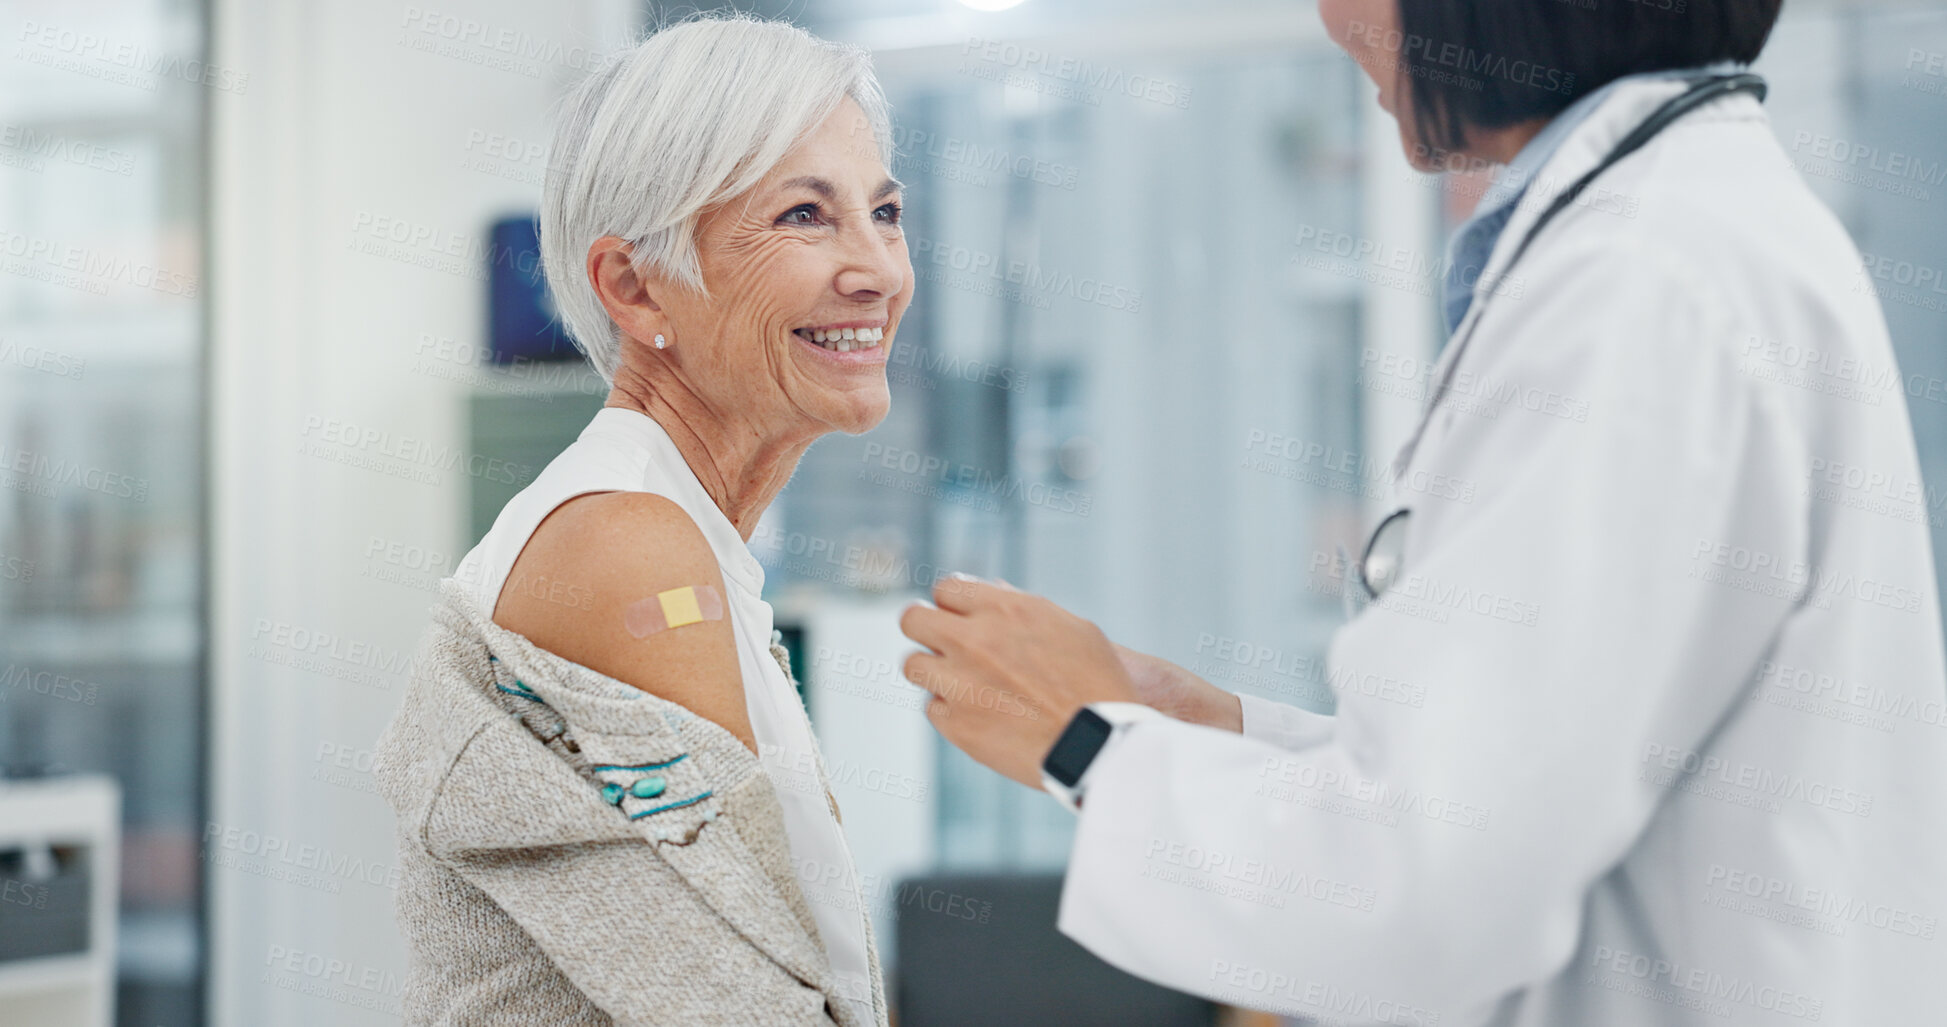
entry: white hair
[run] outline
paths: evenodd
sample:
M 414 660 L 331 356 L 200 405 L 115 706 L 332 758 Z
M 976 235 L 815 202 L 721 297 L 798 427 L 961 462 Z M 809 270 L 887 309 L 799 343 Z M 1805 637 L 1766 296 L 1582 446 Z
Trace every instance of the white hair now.
M 620 333 L 598 298 L 586 271 L 587 252 L 596 240 L 611 235 L 630 241 L 637 271 L 656 270 L 701 293 L 704 289 L 694 235 L 702 212 L 752 188 L 849 97 L 858 104 L 870 122 L 879 156 L 890 167 L 892 157 L 888 106 L 863 48 L 824 41 L 790 24 L 742 16 L 704 15 L 666 27 L 608 58 L 562 100 L 544 182 L 539 227 L 542 263 L 554 303 L 570 337 L 611 385 L 622 353 Z

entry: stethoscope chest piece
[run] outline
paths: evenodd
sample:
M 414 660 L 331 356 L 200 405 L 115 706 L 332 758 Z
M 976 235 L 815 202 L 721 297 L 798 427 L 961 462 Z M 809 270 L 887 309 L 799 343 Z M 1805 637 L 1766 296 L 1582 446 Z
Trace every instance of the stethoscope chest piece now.
M 1347 574 L 1341 585 L 1341 594 L 1348 619 L 1385 595 L 1404 575 L 1405 538 L 1411 512 L 1409 508 L 1401 508 L 1392 512 L 1379 523 L 1370 536 L 1358 560 L 1349 565 Z

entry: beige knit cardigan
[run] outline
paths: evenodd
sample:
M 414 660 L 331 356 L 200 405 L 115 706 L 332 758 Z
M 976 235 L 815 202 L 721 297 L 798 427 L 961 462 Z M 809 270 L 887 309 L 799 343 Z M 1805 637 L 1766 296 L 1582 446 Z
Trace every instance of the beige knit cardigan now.
M 375 777 L 398 817 L 398 916 L 411 949 L 404 1018 L 412 1025 L 836 1025 L 868 1027 L 854 1003 L 841 1001 L 806 898 L 795 877 L 778 798 L 756 756 L 725 729 L 676 705 L 539 648 L 493 620 L 449 577 L 412 661 L 412 681 L 379 746 Z M 877 1026 L 888 1020 L 870 922 L 866 941 L 873 970 L 869 1002 Z M 661 792 L 638 798 L 631 786 L 660 776 Z M 772 653 L 789 672 L 785 651 L 774 644 Z

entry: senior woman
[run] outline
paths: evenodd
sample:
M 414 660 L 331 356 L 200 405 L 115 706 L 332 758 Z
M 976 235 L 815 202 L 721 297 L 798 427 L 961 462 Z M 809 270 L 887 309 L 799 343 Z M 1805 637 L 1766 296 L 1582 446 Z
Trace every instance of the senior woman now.
M 380 781 L 400 820 L 400 914 L 413 954 L 406 999 L 409 1022 L 524 1024 L 885 1024 L 886 1008 L 873 939 L 816 745 L 761 593 L 762 571 L 745 546 L 755 524 L 816 437 L 873 428 L 889 409 L 884 359 L 914 287 L 890 160 L 886 105 L 864 54 L 774 22 L 706 17 L 669 27 L 610 60 L 567 98 L 544 191 L 540 234 L 549 286 L 572 337 L 612 387 L 606 403 L 576 440 L 509 504 L 443 589 L 404 704 L 381 745 Z

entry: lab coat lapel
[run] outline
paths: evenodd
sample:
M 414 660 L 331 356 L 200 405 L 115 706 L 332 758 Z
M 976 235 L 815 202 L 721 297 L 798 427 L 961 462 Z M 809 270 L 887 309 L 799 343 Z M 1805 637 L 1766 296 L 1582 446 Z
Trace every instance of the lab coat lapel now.
M 1555 199 L 1608 155 L 1619 142 L 1661 104 L 1683 92 L 1690 84 L 1680 80 L 1658 80 L 1623 84 L 1565 138 L 1551 157 L 1535 174 L 1498 239 L 1474 287 L 1474 296 L 1467 312 L 1433 365 L 1426 401 L 1418 423 L 1392 461 L 1393 481 L 1402 481 L 1434 413 L 1434 401 L 1453 373 L 1454 366 L 1479 320 L 1493 303 L 1491 295 L 1518 302 L 1524 294 L 1522 275 L 1510 265 L 1523 240 Z M 1551 232 L 1574 213 L 1573 208 L 1565 210 L 1550 227 Z

